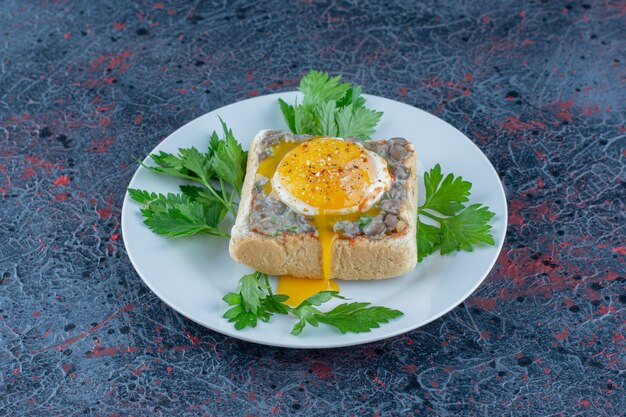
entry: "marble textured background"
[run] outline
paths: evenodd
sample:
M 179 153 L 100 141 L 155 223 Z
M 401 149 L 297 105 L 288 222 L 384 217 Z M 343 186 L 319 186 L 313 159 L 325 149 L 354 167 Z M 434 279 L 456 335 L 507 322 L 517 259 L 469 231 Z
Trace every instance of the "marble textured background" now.
M 622 1 L 435 1 L 163 2 L 3 0 L 0 4 L 0 416 L 197 416 L 344 415 L 348 416 L 491 415 L 531 416 L 623 415 L 625 403 L 626 220 L 625 211 L 626 105 L 626 3 Z M 292 89 L 309 68 L 325 69 L 365 86 L 366 92 L 400 100 L 436 114 L 470 136 L 493 162 L 505 185 L 510 205 L 508 237 L 495 269 L 472 297 L 444 317 L 416 331 L 382 342 L 348 349 L 300 351 L 264 347 L 235 340 L 197 326 L 166 307 L 140 282 L 125 253 L 119 226 L 122 195 L 136 167 L 133 155 L 144 155 L 173 130 L 205 112 L 250 96 Z

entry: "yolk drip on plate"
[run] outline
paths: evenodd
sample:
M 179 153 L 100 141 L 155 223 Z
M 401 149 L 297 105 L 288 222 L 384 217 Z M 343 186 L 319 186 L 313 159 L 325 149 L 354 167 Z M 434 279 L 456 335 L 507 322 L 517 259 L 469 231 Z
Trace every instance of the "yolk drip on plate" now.
M 321 266 L 323 277 L 300 278 L 291 276 L 280 276 L 277 292 L 289 296 L 287 304 L 296 305 L 317 292 L 327 290 L 338 291 L 339 287 L 331 278 L 332 245 L 339 236 L 332 228 L 335 223 L 342 220 L 355 221 L 364 215 L 376 215 L 380 209 L 371 206 L 389 185 L 390 180 L 386 165 L 378 155 L 372 154 L 356 143 L 330 138 L 314 138 L 305 142 L 281 142 L 272 146 L 270 155 L 260 162 L 257 173 L 271 180 L 266 183 L 263 189 L 265 193 L 273 192 L 278 199 L 298 213 L 311 217 L 317 229 L 321 248 Z
M 284 275 L 279 277 L 277 293 L 288 295 L 289 299 L 286 301 L 287 305 L 296 306 L 309 297 L 321 291 L 326 291 L 330 290 L 335 291 L 339 291 L 339 285 L 333 280 L 310 279 L 308 278 L 296 277 L 289 275 Z

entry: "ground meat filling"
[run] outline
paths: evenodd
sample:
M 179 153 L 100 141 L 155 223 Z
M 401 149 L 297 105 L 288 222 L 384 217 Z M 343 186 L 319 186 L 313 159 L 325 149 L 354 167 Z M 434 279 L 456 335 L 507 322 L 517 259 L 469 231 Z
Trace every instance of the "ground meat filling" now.
M 366 236 L 376 238 L 404 230 L 408 225 L 400 214 L 401 201 L 406 199 L 406 182 L 409 177 L 409 170 L 401 165 L 411 155 L 407 140 L 403 138 L 393 138 L 387 141 L 369 141 L 359 142 L 367 149 L 376 153 L 386 160 L 389 170 L 393 177 L 392 186 L 374 207 L 380 210 L 378 214 L 374 216 L 363 215 L 357 221 L 337 221 L 333 227 L 334 231 L 346 237 Z M 252 193 L 252 205 L 249 220 L 250 228 L 256 232 L 271 236 L 276 236 L 286 232 L 297 233 L 317 233 L 317 229 L 314 225 L 311 218 L 298 214 L 271 194 L 267 194 L 263 191 L 263 187 L 270 179 L 257 173 Z M 288 132 L 274 131 L 260 143 L 259 162 L 271 155 L 271 146 L 283 141 L 299 142 L 309 140 L 313 136 L 305 135 L 294 135 Z M 353 137 L 345 140 L 359 141 Z

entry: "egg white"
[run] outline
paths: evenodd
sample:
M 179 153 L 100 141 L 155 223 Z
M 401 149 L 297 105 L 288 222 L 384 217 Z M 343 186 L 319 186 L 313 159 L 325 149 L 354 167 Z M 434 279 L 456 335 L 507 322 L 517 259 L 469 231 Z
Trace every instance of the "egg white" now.
M 364 148 L 361 144 L 355 143 L 359 146 L 367 153 L 373 163 L 375 175 L 373 179 L 365 192 L 364 198 L 358 203 L 353 206 L 344 208 L 337 210 L 325 210 L 324 214 L 333 214 L 337 215 L 354 213 L 367 211 L 380 200 L 385 192 L 390 188 L 392 180 L 388 170 L 387 163 L 381 156 Z M 298 213 L 307 216 L 315 216 L 320 214 L 320 209 L 301 200 L 287 189 L 285 185 L 285 179 L 281 177 L 277 172 L 271 179 L 273 191 L 279 200 Z

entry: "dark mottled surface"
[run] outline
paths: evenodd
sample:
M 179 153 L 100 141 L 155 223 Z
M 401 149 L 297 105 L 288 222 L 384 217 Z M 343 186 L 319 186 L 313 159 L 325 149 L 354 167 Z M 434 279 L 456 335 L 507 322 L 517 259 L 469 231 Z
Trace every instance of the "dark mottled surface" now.
M 626 199 L 624 160 L 626 156 L 626 9 L 625 1 L 450 1 L 445 5 L 405 2 L 298 2 L 287 8 L 286 2 L 182 3 L 100 1 L 3 1 L 0 5 L 0 416 L 159 416 L 302 415 L 409 416 L 414 415 L 617 416 L 625 413 Z M 176 314 L 145 288 L 125 254 L 119 228 L 121 196 L 136 167 L 132 156 L 145 154 L 174 129 L 211 109 L 254 95 L 291 89 L 310 66 L 342 73 L 372 93 L 400 100 L 428 110 L 461 129 L 483 149 L 503 178 L 510 204 L 508 237 L 495 269 L 472 297 L 441 319 L 404 336 L 361 347 L 323 351 L 292 351 L 240 342 L 202 328 Z

